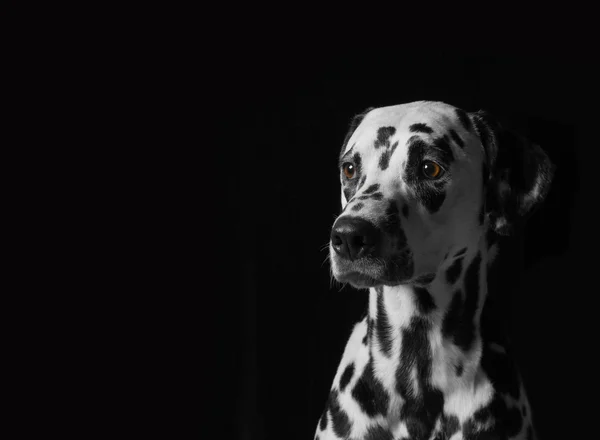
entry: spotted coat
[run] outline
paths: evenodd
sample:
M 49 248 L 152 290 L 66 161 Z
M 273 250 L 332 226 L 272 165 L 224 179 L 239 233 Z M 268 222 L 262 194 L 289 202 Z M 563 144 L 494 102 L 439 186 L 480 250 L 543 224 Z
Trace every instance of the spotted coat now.
M 369 305 L 364 317 L 353 328 L 315 433 L 315 439 L 417 440 L 535 439 L 532 410 L 506 340 L 492 338 L 485 312 L 488 272 L 497 252 L 497 236 L 510 233 L 511 226 L 545 198 L 554 168 L 540 148 L 506 132 L 485 112 L 469 113 L 443 103 L 423 101 L 371 110 L 355 119 L 340 154 L 343 211 L 334 224 L 330 249 L 332 274 L 338 281 L 369 290 Z M 354 255 L 334 241 L 334 233 L 344 218 L 368 223 L 380 238 L 367 256 Z M 529 165 L 515 170 L 514 163 L 519 157 Z M 435 180 L 427 167 L 435 169 Z

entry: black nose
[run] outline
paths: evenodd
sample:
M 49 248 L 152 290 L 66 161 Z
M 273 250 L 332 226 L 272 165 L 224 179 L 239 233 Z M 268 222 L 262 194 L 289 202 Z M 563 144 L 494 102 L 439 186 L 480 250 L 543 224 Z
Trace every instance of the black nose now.
M 371 223 L 363 219 L 350 217 L 341 217 L 335 223 L 332 229 L 331 240 L 334 250 L 343 257 L 352 260 L 372 254 L 375 249 L 378 242 L 379 234 L 379 230 Z

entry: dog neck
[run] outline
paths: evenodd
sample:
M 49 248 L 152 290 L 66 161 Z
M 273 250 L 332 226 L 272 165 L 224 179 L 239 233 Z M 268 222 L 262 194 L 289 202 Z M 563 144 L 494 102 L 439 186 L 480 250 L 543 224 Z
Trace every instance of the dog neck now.
M 388 376 L 388 385 L 394 385 L 400 394 L 419 394 L 419 387 L 427 386 L 424 382 L 446 392 L 457 386 L 472 386 L 479 370 L 482 345 L 480 322 L 482 309 L 487 295 L 487 263 L 490 256 L 484 236 L 475 245 L 457 248 L 450 251 L 440 266 L 433 281 L 426 286 L 406 285 L 377 287 L 370 289 L 366 340 L 375 370 L 379 371 L 381 376 Z

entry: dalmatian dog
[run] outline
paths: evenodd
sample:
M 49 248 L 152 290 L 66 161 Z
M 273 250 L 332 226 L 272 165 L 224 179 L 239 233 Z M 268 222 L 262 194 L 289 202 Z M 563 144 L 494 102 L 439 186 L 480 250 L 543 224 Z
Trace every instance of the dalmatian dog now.
M 536 439 L 530 406 L 519 373 L 511 358 L 507 344 L 492 337 L 484 306 L 488 295 L 488 271 L 496 253 L 498 235 L 506 235 L 546 197 L 555 168 L 538 146 L 504 128 L 484 111 L 470 113 L 441 102 L 421 101 L 370 110 L 354 118 L 339 158 L 343 210 L 333 224 L 329 246 L 332 276 L 338 281 L 369 292 L 369 306 L 364 318 L 354 326 L 335 376 L 326 406 L 317 424 L 315 439 L 415 440 Z

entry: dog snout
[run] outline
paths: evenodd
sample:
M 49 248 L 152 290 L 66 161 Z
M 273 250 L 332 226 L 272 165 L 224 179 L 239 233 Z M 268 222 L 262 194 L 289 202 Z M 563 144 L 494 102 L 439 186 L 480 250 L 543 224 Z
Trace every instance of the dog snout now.
M 336 253 L 347 259 L 354 260 L 365 256 L 372 255 L 376 250 L 379 240 L 379 230 L 371 223 L 363 219 L 352 217 L 342 217 L 337 220 L 332 228 L 331 239 L 332 245 Z

